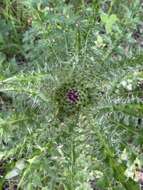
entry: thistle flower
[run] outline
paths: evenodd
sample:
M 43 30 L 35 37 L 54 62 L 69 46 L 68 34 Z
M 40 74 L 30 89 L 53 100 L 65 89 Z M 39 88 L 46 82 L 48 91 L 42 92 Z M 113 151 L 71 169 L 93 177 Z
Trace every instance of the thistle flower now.
M 77 116 L 79 112 L 83 107 L 85 108 L 89 103 L 90 98 L 89 95 L 89 91 L 86 87 L 85 89 L 81 82 L 81 84 L 74 79 L 69 81 L 65 82 L 67 83 L 62 83 L 55 91 L 54 95 L 54 99 L 57 105 L 58 110 L 57 112 L 57 116 L 59 120 L 63 122 L 64 119 L 71 117 Z
M 66 95 L 68 102 L 73 103 L 71 104 L 76 104 L 79 100 L 79 95 L 78 91 L 74 89 L 70 89 L 70 91 L 69 89 Z

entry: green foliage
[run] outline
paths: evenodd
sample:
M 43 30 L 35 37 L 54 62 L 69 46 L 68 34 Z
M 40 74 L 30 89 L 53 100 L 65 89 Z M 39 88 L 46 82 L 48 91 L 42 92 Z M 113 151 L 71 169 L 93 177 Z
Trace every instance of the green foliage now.
M 135 172 L 142 170 L 143 157 L 142 153 L 143 95 L 143 73 L 142 69 L 143 57 L 141 43 L 137 40 L 143 37 L 137 29 L 141 27 L 142 9 L 139 0 L 119 1 L 94 0 L 90 1 L 28 0 L 20 1 L 16 0 L 0 2 L 0 87 L 0 189 L 7 185 L 13 190 L 15 185 L 20 189 L 27 190 L 90 190 L 94 189 L 105 190 L 139 190 L 139 180 Z M 76 98 L 74 102 L 69 102 L 68 95 L 73 90 Z

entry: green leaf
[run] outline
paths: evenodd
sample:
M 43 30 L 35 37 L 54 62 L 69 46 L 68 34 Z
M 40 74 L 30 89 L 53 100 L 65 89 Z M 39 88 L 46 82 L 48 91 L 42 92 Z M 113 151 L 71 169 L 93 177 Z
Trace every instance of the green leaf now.
M 14 168 L 14 169 L 7 173 L 7 175 L 5 177 L 6 180 L 9 180 L 19 175 L 19 170 L 16 168 Z
M 105 23 L 105 28 L 107 33 L 112 33 L 113 27 L 113 26 L 116 22 L 118 19 L 116 15 L 114 14 L 110 15 L 110 16 L 104 13 L 104 14 L 101 15 L 101 20 L 103 23 L 104 25 Z
M 6 57 L 4 53 L 0 52 L 0 64 L 2 64 L 6 59 Z
M 21 160 L 17 161 L 17 162 L 15 167 L 20 170 L 22 171 L 25 167 L 25 163 L 24 160 Z

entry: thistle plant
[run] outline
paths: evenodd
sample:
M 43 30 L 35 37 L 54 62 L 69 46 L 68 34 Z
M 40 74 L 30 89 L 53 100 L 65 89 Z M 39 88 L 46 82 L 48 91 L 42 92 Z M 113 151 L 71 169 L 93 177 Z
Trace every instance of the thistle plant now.
M 121 1 L 76 1 L 40 0 L 36 1 L 30 0 L 19 1 L 15 0 L 11 1 L 7 0 L 1 3 L 0 14 L 0 117 L 0 189 L 46 190 L 140 190 L 142 183 L 142 167 L 143 163 L 142 150 L 142 140 L 143 92 L 143 74 L 142 67 L 143 57 L 141 44 L 137 41 L 143 37 L 137 30 L 141 30 L 142 7 L 139 0 Z

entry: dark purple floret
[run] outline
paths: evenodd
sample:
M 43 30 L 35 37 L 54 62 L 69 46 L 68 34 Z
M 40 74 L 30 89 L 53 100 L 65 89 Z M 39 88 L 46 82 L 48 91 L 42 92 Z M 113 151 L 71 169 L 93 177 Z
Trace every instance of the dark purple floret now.
M 67 94 L 67 98 L 69 102 L 73 104 L 78 102 L 79 100 L 79 94 L 77 90 L 72 89 L 68 91 Z

